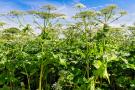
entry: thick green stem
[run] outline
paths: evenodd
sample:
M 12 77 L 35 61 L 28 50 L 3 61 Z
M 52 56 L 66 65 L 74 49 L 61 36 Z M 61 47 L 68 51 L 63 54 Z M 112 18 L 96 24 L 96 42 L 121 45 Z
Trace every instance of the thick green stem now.
M 41 64 L 41 68 L 39 81 L 39 89 L 37 90 L 42 90 L 42 82 L 43 72 L 44 66 L 45 65 Z
M 24 26 L 23 25 L 20 19 L 19 20 L 19 16 L 17 16 L 18 24 L 19 22 L 20 26 Z
M 85 47 L 87 48 L 86 55 L 86 64 L 87 66 L 86 65 L 87 78 L 89 78 L 89 67 L 90 69 L 89 64 L 88 56 L 89 50 L 88 42 L 87 33 L 88 33 L 87 26 L 86 18 L 84 17 L 83 19 L 85 32 L 85 37 L 87 45 L 86 43 L 87 46 Z
M 23 62 L 23 66 L 24 66 L 27 78 L 28 86 L 28 90 L 32 90 L 31 89 L 30 86 L 31 88 L 30 83 L 30 78 L 25 65 Z
M 46 22 L 44 18 L 44 33 L 46 28 Z
M 87 65 L 87 78 L 89 78 L 89 62 Z
M 27 75 L 28 83 L 28 89 L 31 90 L 30 85 L 30 79 Z

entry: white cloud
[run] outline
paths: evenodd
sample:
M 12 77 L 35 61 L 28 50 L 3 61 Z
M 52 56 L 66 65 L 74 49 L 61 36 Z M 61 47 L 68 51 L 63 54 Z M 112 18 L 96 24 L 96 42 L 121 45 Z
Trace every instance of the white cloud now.
M 58 3 L 54 3 L 48 2 L 50 0 L 44 1 L 39 2 L 38 0 L 33 0 L 33 2 L 30 0 L 25 0 L 25 2 L 22 1 L 22 3 L 31 7 L 31 9 L 34 9 L 35 10 L 41 6 L 45 4 L 55 4 L 58 8 L 59 9 L 54 12 L 57 12 L 66 14 L 68 18 L 67 19 L 66 21 L 68 22 L 72 22 L 71 16 L 72 17 L 77 11 L 77 10 L 73 8 L 73 4 L 78 3 L 76 2 L 80 2 L 80 0 L 74 0 L 72 1 L 74 2 L 69 5 L 67 5 L 67 4 L 63 2 L 63 4 Z M 4 13 L 9 11 L 11 10 L 22 9 L 18 7 L 19 5 L 14 4 L 16 3 L 10 2 L 4 2 L 0 1 L 0 9 L 1 7 L 0 13 Z M 132 24 L 135 20 L 134 15 L 135 17 L 135 13 L 134 12 L 130 12 L 129 14 L 123 17 L 118 21 L 113 23 L 114 25 L 125 24 Z M 18 26 L 17 24 L 13 22 L 8 20 L 8 19 L 1 17 L 0 19 L 8 23 L 8 25 L 13 26 Z M 101 5 L 93 7 L 87 7 L 90 9 L 99 9 L 104 7 L 108 5 L 109 4 L 104 4 L 106 5 Z M 28 17 L 25 17 L 28 19 L 24 22 L 27 23 L 32 23 L 32 18 Z M 84 1 L 86 0 L 81 0 Z

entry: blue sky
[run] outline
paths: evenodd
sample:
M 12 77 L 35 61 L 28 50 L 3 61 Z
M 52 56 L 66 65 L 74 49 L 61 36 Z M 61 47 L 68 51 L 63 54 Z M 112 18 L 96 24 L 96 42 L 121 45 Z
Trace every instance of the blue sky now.
M 114 3 L 127 10 L 130 10 L 131 9 L 130 6 L 134 6 L 135 5 L 135 1 L 133 0 L 0 0 L 0 5 L 1 5 L 0 7 L 1 9 L 3 8 L 3 4 L 5 5 L 6 4 L 9 6 L 14 7 L 12 8 L 16 7 L 20 9 L 27 10 L 25 9 L 29 9 L 33 6 L 31 5 L 36 5 L 49 3 L 54 4 L 63 4 L 70 5 L 74 4 L 78 2 L 80 2 L 88 6 L 89 7 L 102 6 L 100 5 L 110 4 Z
M 0 0 L 0 13 L 7 12 L 10 10 L 15 10 L 17 9 L 22 10 L 37 9 L 35 8 L 42 6 L 40 5 L 49 4 L 54 4 L 59 7 L 59 11 L 64 13 L 70 16 L 71 15 L 72 15 L 74 11 L 75 10 L 71 7 L 75 4 L 79 2 L 84 4 L 89 8 L 94 8 L 99 9 L 106 6 L 106 5 L 111 4 L 116 4 L 122 9 L 126 10 L 128 13 L 128 15 L 122 18 L 124 19 L 121 19 L 121 22 L 120 22 L 116 22 L 119 23 L 123 22 L 124 23 L 131 23 L 135 22 L 135 18 L 134 20 L 135 14 L 135 0 Z

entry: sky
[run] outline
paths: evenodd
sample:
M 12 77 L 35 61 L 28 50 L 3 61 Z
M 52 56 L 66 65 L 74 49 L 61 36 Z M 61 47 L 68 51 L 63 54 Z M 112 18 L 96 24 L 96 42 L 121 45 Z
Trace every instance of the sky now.
M 57 6 L 58 8 L 57 12 L 58 11 L 62 13 L 64 13 L 68 16 L 74 15 L 72 14 L 75 12 L 75 8 L 74 10 L 73 7 L 76 3 L 81 3 L 85 4 L 88 8 L 99 9 L 104 7 L 110 4 L 115 4 L 119 6 L 120 8 L 121 9 L 126 10 L 128 13 L 129 14 L 125 16 L 118 21 L 114 23 L 117 24 L 131 24 L 135 22 L 135 0 L 0 0 L 0 13 L 4 13 L 9 11 L 10 10 L 27 10 L 36 9 L 43 5 L 48 4 L 53 4 Z

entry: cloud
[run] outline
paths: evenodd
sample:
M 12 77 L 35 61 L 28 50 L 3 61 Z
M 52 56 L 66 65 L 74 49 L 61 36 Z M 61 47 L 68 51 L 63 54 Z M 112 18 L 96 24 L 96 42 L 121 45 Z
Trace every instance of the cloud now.
M 9 2 L 4 2 L 4 0 L 0 0 L 0 9 L 1 7 L 0 13 L 4 13 L 9 11 L 12 10 L 19 10 L 17 9 L 21 10 L 21 9 L 23 10 L 25 6 L 28 7 L 27 10 L 29 9 L 33 9 L 35 10 L 39 8 L 41 6 L 47 4 L 52 4 L 57 6 L 58 8 L 59 9 L 54 12 L 57 12 L 66 14 L 68 18 L 67 19 L 66 21 L 68 22 L 72 22 L 73 20 L 72 21 L 72 17 L 77 11 L 77 10 L 73 8 L 73 5 L 78 2 L 86 2 L 86 0 L 71 0 L 67 1 L 68 0 L 63 0 L 60 2 L 58 2 L 54 0 L 17 0 L 19 2 L 12 2 L 16 0 L 10 1 L 9 0 L 5 0 Z M 112 24 L 118 25 L 119 24 L 131 24 L 135 21 L 134 16 L 135 16 L 135 12 L 133 11 L 131 12 L 127 15 L 123 17 L 118 21 Z M 92 6 L 88 6 L 89 9 L 95 9 L 97 10 L 106 6 L 110 4 L 100 4 L 102 5 Z M 8 19 L 1 17 L 0 19 L 8 23 L 9 23 L 10 26 L 15 26 L 13 25 L 17 26 L 17 24 L 13 22 L 8 20 Z M 28 20 L 24 23 L 32 23 L 32 18 L 28 17 L 26 17 L 27 19 Z M 129 6 L 128 11 L 130 8 Z M 130 6 L 133 7 L 135 6 Z M 68 2 L 70 1 L 70 3 Z M 18 4 L 19 3 L 21 4 Z
M 131 25 L 135 22 L 135 18 L 133 17 L 135 17 L 135 13 L 129 13 L 131 14 L 126 14 L 128 15 L 124 16 L 117 21 L 112 24 L 115 25 L 121 25 L 126 24 L 127 25 Z

